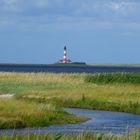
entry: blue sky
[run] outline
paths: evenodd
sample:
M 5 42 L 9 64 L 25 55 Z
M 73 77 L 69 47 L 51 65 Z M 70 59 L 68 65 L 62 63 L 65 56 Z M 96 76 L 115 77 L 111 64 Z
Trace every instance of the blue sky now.
M 120 64 L 140 64 L 140 0 L 0 0 L 0 63 L 40 63 L 44 64 L 53 63 L 59 59 L 63 57 L 63 49 L 64 45 L 67 45 L 69 58 L 75 61 L 84 61 L 88 63 L 96 63 L 101 64 L 105 63 Z

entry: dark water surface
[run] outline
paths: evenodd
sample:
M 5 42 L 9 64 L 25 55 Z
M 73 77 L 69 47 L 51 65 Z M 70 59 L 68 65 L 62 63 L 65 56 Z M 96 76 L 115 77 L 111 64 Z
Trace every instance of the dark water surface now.
M 62 65 L 57 64 L 51 65 L 44 65 L 38 64 L 40 65 L 34 64 L 35 65 L 31 64 L 0 64 L 0 71 L 7 72 L 47 72 L 62 73 L 96 73 L 113 72 L 140 72 L 140 67 L 130 66 L 94 66 L 86 65 L 82 65 L 60 64 Z
M 57 125 L 47 127 L 37 128 L 33 128 L 29 129 L 29 128 L 22 129 L 18 129 L 12 130 L 13 129 L 0 130 L 0 135 L 5 134 L 10 134 L 8 135 L 15 134 L 20 134 L 39 133 L 59 133 L 57 132 L 66 133 L 72 134 L 71 133 L 92 132 L 96 133 L 97 132 L 102 133 L 106 133 L 121 134 L 130 131 L 134 129 L 140 129 L 140 115 L 136 115 L 127 113 L 122 113 L 106 111 L 89 110 L 85 109 L 66 109 L 67 112 L 71 113 L 88 117 L 91 119 L 87 121 L 82 123 L 75 124 Z

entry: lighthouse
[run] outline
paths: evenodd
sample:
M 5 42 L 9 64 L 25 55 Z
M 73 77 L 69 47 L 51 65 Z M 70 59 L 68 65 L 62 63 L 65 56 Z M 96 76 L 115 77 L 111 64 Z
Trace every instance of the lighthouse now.
M 68 47 L 64 46 L 64 52 L 63 59 L 59 60 L 59 63 L 65 63 L 63 64 L 67 63 L 71 63 L 71 60 L 67 58 L 67 48 Z
M 72 65 L 70 64 L 74 65 L 72 64 L 77 65 L 86 65 L 86 63 L 84 62 L 73 62 L 69 59 L 68 59 L 67 55 L 68 55 L 67 51 L 68 53 L 67 48 L 68 47 L 64 46 L 63 58 L 59 60 L 58 60 L 56 64 L 65 64 Z
M 67 49 L 65 45 L 64 50 L 64 54 L 63 59 L 63 63 L 67 63 L 68 59 L 67 61 Z

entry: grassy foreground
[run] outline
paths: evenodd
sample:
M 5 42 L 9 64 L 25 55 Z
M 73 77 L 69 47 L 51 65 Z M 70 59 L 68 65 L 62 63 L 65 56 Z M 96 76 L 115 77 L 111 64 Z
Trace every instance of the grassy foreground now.
M 116 111 L 129 112 L 137 114 L 140 114 L 140 73 L 134 74 L 116 73 L 118 74 L 95 74 L 91 75 L 85 74 L 66 74 L 32 73 L 0 73 L 0 93 L 2 94 L 11 93 L 15 94 L 17 99 L 34 100 L 40 102 L 46 102 L 57 106 L 70 107 L 87 108 L 92 109 L 109 110 Z
M 62 74 L 40 73 L 0 73 L 0 94 L 14 94 L 16 98 L 12 99 L 0 99 L 0 128 L 14 128 L 40 126 L 45 126 L 53 124 L 74 123 L 85 120 L 85 118 L 80 117 L 68 114 L 58 107 L 74 107 L 94 109 L 99 109 L 108 110 L 129 112 L 133 113 L 140 114 L 140 73 L 134 74 L 97 74 L 93 75 L 83 74 Z M 0 140 L 39 140 L 91 140 L 140 140 L 140 132 L 134 132 L 123 136 L 109 136 L 98 134 L 92 134 L 66 135 L 57 134 L 51 135 L 32 134 L 24 135 L 16 135 L 8 136 L 0 135 Z
M 140 73 L 134 74 L 127 74 L 123 73 L 117 74 L 95 74 L 91 75 L 85 74 L 62 74 L 40 73 L 0 73 L 0 94 L 15 94 L 16 99 L 12 100 L 4 100 L 0 99 L 0 128 L 26 127 L 50 125 L 51 124 L 72 123 L 83 120 L 83 118 L 74 118 L 74 116 L 67 114 L 62 111 L 58 110 L 59 106 L 62 107 L 73 107 L 95 109 L 107 110 L 128 112 L 140 114 Z M 43 103 L 48 104 L 44 106 L 37 103 Z M 29 101 L 37 101 L 35 102 L 27 102 Z M 112 82 L 107 82 L 110 81 L 110 76 Z
M 128 134 L 124 135 L 111 135 L 95 134 L 90 134 L 86 133 L 78 134 L 71 135 L 59 134 L 60 133 L 56 134 L 39 134 L 23 135 L 19 135 L 5 136 L 7 135 L 0 136 L 0 139 L 3 140 L 140 140 L 140 134 L 137 130 L 137 132 L 132 132 Z

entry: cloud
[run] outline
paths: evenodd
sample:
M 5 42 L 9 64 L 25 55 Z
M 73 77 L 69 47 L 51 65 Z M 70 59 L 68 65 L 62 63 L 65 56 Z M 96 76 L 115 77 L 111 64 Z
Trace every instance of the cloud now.
M 86 15 L 90 14 L 88 15 L 102 14 L 104 15 L 104 11 L 105 13 L 114 12 L 118 12 L 123 14 L 123 13 L 127 14 L 135 12 L 140 6 L 140 2 L 132 2 L 128 0 L 121 0 L 116 1 L 108 0 L 99 0 L 101 1 L 96 0 L 92 1 L 94 0 L 27 0 L 29 1 L 21 0 L 1 0 L 0 3 L 0 7 L 1 11 L 14 11 L 19 12 L 20 10 L 23 12 L 31 12 L 31 14 L 35 12 L 37 9 L 37 11 L 40 9 L 46 9 L 41 13 L 44 14 L 44 12 L 50 14 L 61 14 L 63 15 L 68 14 L 82 16 Z M 32 10 L 29 10 L 30 9 Z
M 132 15 L 140 13 L 139 12 L 139 10 L 138 10 L 140 7 L 140 2 L 136 2 L 126 1 L 123 1 L 119 2 L 111 2 L 106 6 L 111 10 L 113 10 L 111 11 L 119 14 L 123 16 L 129 16 L 129 14 L 133 14 Z
M 5 13 L 16 15 L 14 14 L 19 14 L 19 13 L 21 14 L 29 12 L 28 13 L 30 14 L 37 10 L 44 8 L 46 8 L 48 4 L 48 0 L 31 0 L 27 1 L 23 0 L 1 0 L 0 3 L 0 8 L 1 14 L 3 11 L 3 13 L 7 12 Z
M 1 10 L 0 11 L 14 11 L 16 9 L 17 5 L 17 0 L 1 0 L 0 5 Z
M 129 28 L 134 30 L 139 29 L 140 19 L 140 10 L 139 12 L 140 6 L 140 2 L 133 0 L 134 1 L 128 0 L 74 0 L 27 0 L 29 1 L 21 0 L 0 0 L 0 28 L 5 27 L 5 28 L 9 25 L 10 27 L 17 28 L 30 28 L 30 26 L 35 27 L 40 29 L 49 27 L 56 28 L 70 28 L 83 29 L 81 28 L 87 29 L 91 28 L 92 29 L 108 29 Z

